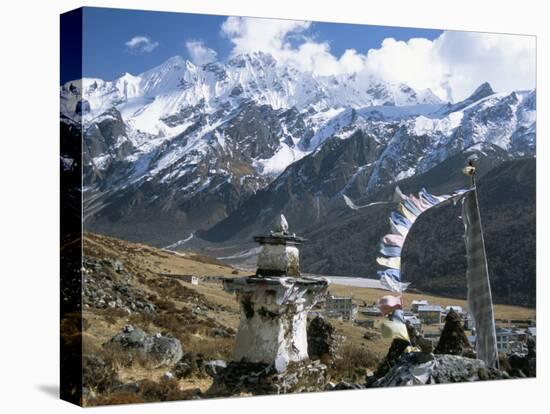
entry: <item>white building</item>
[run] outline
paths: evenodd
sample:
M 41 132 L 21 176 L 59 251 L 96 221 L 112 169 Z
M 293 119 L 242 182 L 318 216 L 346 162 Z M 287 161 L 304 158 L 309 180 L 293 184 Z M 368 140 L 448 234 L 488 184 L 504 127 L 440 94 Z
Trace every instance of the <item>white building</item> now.
M 508 328 L 496 327 L 497 352 L 507 353 L 511 352 L 515 350 L 520 346 L 523 341 L 521 341 L 521 333 L 513 329 Z
M 198 285 L 199 283 L 199 277 L 195 275 L 185 274 L 175 274 L 163 273 L 159 273 L 159 275 L 176 279 L 189 283 L 193 285 Z
M 413 300 L 411 304 L 411 310 L 416 313 L 418 312 L 418 308 L 421 306 L 428 306 L 429 304 L 427 300 Z
M 341 318 L 344 320 L 354 320 L 357 313 L 357 307 L 353 303 L 352 296 L 341 296 L 327 295 L 325 305 L 326 309 L 325 311 L 327 316 L 335 318 Z
M 418 307 L 418 316 L 421 321 L 426 324 L 441 324 L 441 314 L 443 310 L 440 305 L 422 305 Z
M 367 316 L 382 316 L 382 314 L 380 310 L 377 306 L 372 306 L 374 307 L 366 307 L 362 309 L 361 308 L 361 313 Z
M 445 314 L 449 313 L 452 310 L 458 314 L 461 315 L 463 314 L 463 310 L 461 306 L 455 305 L 449 305 L 451 306 L 446 306 L 445 310 Z

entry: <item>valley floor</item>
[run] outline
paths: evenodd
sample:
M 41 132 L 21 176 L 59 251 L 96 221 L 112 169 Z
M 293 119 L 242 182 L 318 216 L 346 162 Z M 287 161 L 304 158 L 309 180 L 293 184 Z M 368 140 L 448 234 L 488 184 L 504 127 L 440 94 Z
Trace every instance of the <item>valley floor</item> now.
M 230 361 L 239 320 L 239 309 L 234 295 L 224 291 L 221 282 L 211 276 L 238 277 L 245 274 L 215 259 L 191 253 L 176 253 L 95 234 L 86 234 L 84 238 L 85 276 L 83 287 L 83 334 L 84 378 L 91 381 L 85 385 L 84 404 L 89 405 L 212 397 L 217 396 L 208 393 L 213 381 L 207 365 L 211 361 Z M 388 351 L 391 342 L 377 333 L 382 318 L 359 315 L 358 320 L 373 319 L 374 326 L 369 328 L 347 321 L 328 319 L 335 328 L 340 357 L 328 366 L 328 378 L 333 382 L 359 380 L 374 370 Z M 139 358 L 129 360 L 105 345 L 128 325 L 152 335 L 159 333 L 162 337 L 175 338 L 180 341 L 184 358 L 176 366 L 153 364 Z M 351 295 L 355 304 L 359 306 L 371 305 L 387 292 L 374 288 L 331 284 L 330 293 L 337 295 Z M 496 322 L 506 323 L 510 320 L 536 319 L 536 310 L 517 306 L 495 305 Z M 465 306 L 465 301 L 407 292 L 404 297 L 406 308 L 414 299 L 423 299 L 442 306 L 454 305 Z M 190 275 L 197 276 L 198 284 L 183 281 Z M 438 330 L 438 326 L 426 326 L 427 330 Z M 85 364 L 98 358 L 102 363 Z

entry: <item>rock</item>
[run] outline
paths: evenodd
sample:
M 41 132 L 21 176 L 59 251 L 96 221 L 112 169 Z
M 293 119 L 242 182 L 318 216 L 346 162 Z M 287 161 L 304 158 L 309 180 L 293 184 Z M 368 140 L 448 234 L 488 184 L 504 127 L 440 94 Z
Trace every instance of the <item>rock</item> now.
M 511 376 L 523 378 L 528 377 L 536 377 L 536 342 L 530 337 L 527 342 L 528 350 L 527 355 L 521 355 L 514 353 L 506 358 L 506 370 Z M 503 365 L 501 361 L 501 367 Z
M 128 283 L 133 276 L 124 270 L 121 262 L 115 259 L 97 259 L 87 257 L 83 258 L 85 271 L 83 281 L 82 296 L 83 304 L 91 307 L 103 309 L 107 307 L 122 309 L 129 315 L 132 311 L 153 314 L 156 312 L 155 306 L 146 300 L 144 292 Z
M 90 111 L 90 104 L 87 100 L 83 99 L 77 102 L 75 109 L 75 114 L 81 115 L 86 113 Z
M 386 374 L 392 367 L 396 365 L 406 348 L 410 345 L 409 342 L 402 339 L 397 338 L 392 341 L 388 353 L 384 359 L 379 365 L 374 375 L 375 378 L 380 378 Z
M 365 389 L 366 387 L 365 385 L 356 383 L 352 383 L 345 381 L 340 381 L 339 383 L 335 383 L 331 382 L 327 383 L 325 387 L 324 388 L 325 391 L 348 390 L 361 389 Z
M 151 349 L 149 353 L 152 358 L 156 363 L 157 366 L 170 366 L 176 364 L 182 357 L 183 353 L 181 344 L 179 340 L 171 336 L 164 336 L 160 335 L 154 337 Z
M 221 328 L 217 327 L 213 327 L 211 331 L 212 336 L 217 337 L 229 337 L 233 336 L 228 330 Z
M 139 392 L 140 388 L 139 384 L 136 382 L 132 382 L 128 383 L 120 384 L 112 389 L 112 392 L 136 394 Z
M 226 368 L 227 367 L 227 363 L 225 361 L 221 360 L 210 360 L 212 361 L 207 361 L 204 365 L 205 370 L 207 374 L 213 377 L 217 375 L 221 370 Z
M 372 384 L 373 387 L 403 386 L 408 385 L 431 384 L 467 382 L 486 380 L 504 379 L 509 378 L 508 374 L 500 370 L 488 367 L 483 361 L 454 355 L 442 354 L 437 355 L 413 352 L 411 353 L 403 354 L 398 363 L 391 368 L 387 373 Z
M 333 356 L 335 340 L 334 335 L 334 327 L 320 315 L 311 320 L 307 329 L 308 353 L 310 358 L 320 358 L 324 356 Z
M 464 331 L 461 318 L 452 308 L 451 310 L 447 315 L 445 319 L 445 324 L 438 343 L 433 353 L 440 354 L 459 355 L 471 357 L 474 357 L 474 352 Z
M 174 374 L 178 380 L 179 379 L 186 378 L 191 375 L 193 371 L 191 363 L 180 360 L 175 366 L 173 370 Z
M 336 385 L 336 384 L 332 382 L 328 382 L 325 386 L 325 391 L 329 391 L 333 390 Z
M 291 393 L 306 391 L 321 391 L 325 388 L 326 366 L 318 361 L 293 363 L 289 365 L 287 370 L 279 373 L 273 364 L 242 362 L 230 362 L 226 368 L 220 370 L 214 377 L 214 382 L 208 393 L 212 395 L 238 395 L 244 393 L 248 393 L 256 395 L 270 394 Z
M 343 390 L 360 389 L 364 389 L 365 387 L 364 385 L 356 383 L 352 383 L 345 381 L 341 381 L 334 386 L 333 390 Z
M 381 334 L 379 332 L 369 329 L 367 329 L 364 334 L 363 337 L 364 339 L 369 340 L 377 340 L 381 338 Z
M 130 363 L 137 357 L 150 364 L 154 367 L 169 366 L 176 364 L 182 357 L 183 353 L 180 341 L 168 335 L 164 336 L 160 334 L 153 335 L 149 335 L 139 328 L 135 328 L 131 325 L 126 325 L 121 332 L 115 335 L 111 340 L 104 344 L 104 348 L 120 351 L 126 353 L 128 363 Z
M 419 348 L 422 352 L 427 353 L 433 353 L 433 345 L 432 341 L 425 339 L 418 331 L 413 325 L 408 322 L 406 324 L 407 330 L 412 346 Z

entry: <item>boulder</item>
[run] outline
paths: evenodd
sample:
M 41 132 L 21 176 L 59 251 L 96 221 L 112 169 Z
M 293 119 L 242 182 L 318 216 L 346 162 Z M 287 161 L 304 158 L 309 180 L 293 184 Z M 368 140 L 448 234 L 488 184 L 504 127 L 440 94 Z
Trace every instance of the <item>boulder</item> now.
M 157 366 L 170 366 L 176 364 L 181 358 L 183 354 L 181 343 L 178 339 L 168 335 L 164 336 L 160 334 L 154 336 L 152 345 L 149 354 L 152 360 L 155 361 Z
M 404 353 L 398 362 L 387 373 L 372 384 L 373 387 L 405 386 L 409 385 L 432 384 L 467 382 L 485 380 L 506 379 L 511 377 L 505 372 L 493 368 L 487 367 L 483 361 L 455 355 L 437 355 L 418 352 Z
M 461 318 L 452 308 L 451 310 L 447 315 L 445 319 L 445 324 L 438 343 L 433 353 L 437 354 L 461 355 L 463 356 L 474 357 L 474 352 L 469 342 L 464 330 Z
M 120 333 L 116 334 L 113 338 L 103 345 L 105 348 L 120 352 L 125 354 L 128 363 L 131 363 L 136 357 L 154 367 L 167 366 L 171 366 L 177 363 L 182 357 L 183 353 L 180 341 L 169 335 L 162 335 L 159 333 L 155 335 L 149 335 L 139 328 L 135 328 L 131 325 L 126 325 Z
M 363 384 L 353 383 L 345 381 L 341 381 L 341 382 L 335 384 L 330 382 L 326 385 L 324 389 L 327 391 L 346 390 L 353 390 L 364 389 L 367 387 Z
M 529 338 L 527 342 L 528 351 L 526 355 L 522 355 L 515 353 L 506 357 L 507 364 L 506 369 L 512 376 L 517 377 L 536 377 L 536 344 L 535 339 Z
M 239 362 L 229 362 L 226 368 L 221 369 L 214 377 L 213 385 L 207 393 L 214 396 L 223 395 L 227 396 L 248 393 L 255 395 L 321 391 L 325 388 L 327 366 L 317 360 L 308 362 L 303 361 L 290 364 L 285 372 L 279 372 L 273 364 L 247 362 L 243 360 Z
M 204 368 L 206 373 L 214 378 L 219 372 L 227 367 L 227 365 L 226 361 L 220 360 L 212 360 L 204 363 Z
M 411 324 L 407 321 L 406 325 L 408 334 L 411 342 L 411 346 L 419 348 L 423 353 L 433 353 L 433 345 L 431 340 L 425 339 L 421 333 Z
M 397 364 L 406 348 L 410 346 L 410 343 L 407 341 L 399 338 L 395 338 L 392 342 L 385 358 L 379 365 L 374 375 L 374 378 L 380 378 L 386 374 L 389 370 Z
M 316 316 L 309 324 L 307 331 L 308 353 L 310 358 L 320 358 L 324 356 L 333 356 L 334 352 L 334 346 L 335 342 L 334 335 L 334 327 L 321 316 Z

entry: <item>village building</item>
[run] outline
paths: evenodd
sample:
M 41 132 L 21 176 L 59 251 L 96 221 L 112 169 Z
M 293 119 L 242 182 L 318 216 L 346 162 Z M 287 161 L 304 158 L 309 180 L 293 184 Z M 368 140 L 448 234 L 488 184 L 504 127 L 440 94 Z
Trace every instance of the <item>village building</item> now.
M 467 337 L 468 341 L 473 349 L 477 348 L 476 347 L 476 335 L 470 335 L 468 336 Z
M 353 298 L 350 296 L 342 296 L 328 295 L 325 302 L 325 314 L 329 317 L 335 318 L 339 318 L 351 321 L 355 319 L 357 312 L 357 307 L 353 303 Z
M 429 304 L 427 300 L 413 300 L 411 304 L 411 311 L 417 313 L 418 313 L 418 308 L 421 306 L 428 306 Z
M 514 328 L 509 328 L 497 327 L 496 329 L 497 351 L 500 352 L 505 353 L 522 352 L 524 345 L 526 337 L 525 331 Z
M 466 330 L 470 330 L 470 331 L 475 329 L 475 326 L 473 318 L 467 313 L 465 313 L 462 317 L 464 329 Z
M 440 305 L 420 305 L 417 312 L 418 316 L 422 323 L 427 324 L 441 324 L 441 314 L 443 310 Z
M 199 283 L 199 277 L 195 275 L 187 274 L 175 274 L 163 273 L 159 273 L 160 276 L 170 277 L 171 278 L 183 281 L 184 282 L 189 283 L 193 285 L 198 285 Z
M 371 307 L 366 307 L 361 309 L 360 312 L 366 316 L 376 317 L 378 316 L 382 316 L 382 314 L 380 310 L 377 306 L 373 306 Z
M 457 305 L 450 305 L 445 307 L 445 314 L 447 314 L 452 310 L 458 314 L 461 315 L 464 313 L 462 307 Z
M 212 275 L 208 276 L 205 276 L 203 279 L 204 282 L 213 283 L 223 283 L 225 277 L 221 275 Z

